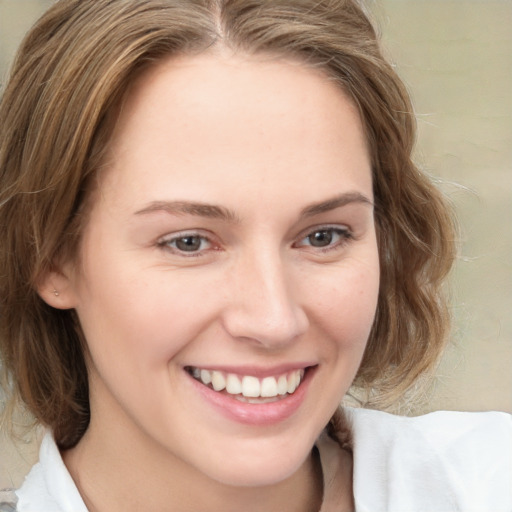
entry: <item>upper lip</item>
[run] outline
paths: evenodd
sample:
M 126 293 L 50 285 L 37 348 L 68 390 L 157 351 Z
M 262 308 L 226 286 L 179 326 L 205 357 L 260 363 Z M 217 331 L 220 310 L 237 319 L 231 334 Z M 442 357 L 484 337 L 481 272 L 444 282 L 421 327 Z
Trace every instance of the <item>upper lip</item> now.
M 242 376 L 247 375 L 262 378 L 281 375 L 290 372 L 297 370 L 306 369 L 309 367 L 316 366 L 314 363 L 308 362 L 299 362 L 295 363 L 286 363 L 270 367 L 266 367 L 253 365 L 239 365 L 235 366 L 229 365 L 202 364 L 194 365 L 188 365 L 184 368 L 196 368 L 214 371 L 219 371 L 228 374 L 233 374 Z

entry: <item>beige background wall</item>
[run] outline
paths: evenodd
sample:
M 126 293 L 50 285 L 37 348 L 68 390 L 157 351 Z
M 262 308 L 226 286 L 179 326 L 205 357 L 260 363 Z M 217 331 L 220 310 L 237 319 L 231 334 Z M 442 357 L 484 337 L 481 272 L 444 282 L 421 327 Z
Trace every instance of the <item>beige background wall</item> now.
M 443 186 L 457 206 L 462 230 L 461 256 L 454 275 L 453 313 L 455 317 L 454 346 L 447 354 L 439 373 L 436 392 L 428 408 L 443 408 L 469 410 L 497 409 L 512 412 L 512 1 L 470 0 L 379 0 L 376 6 L 386 45 L 394 59 L 401 75 L 410 86 L 418 116 L 419 138 L 417 155 L 424 168 L 446 181 L 459 184 Z
M 385 47 L 411 91 L 418 117 L 419 135 L 417 158 L 425 169 L 443 180 L 443 187 L 456 205 L 461 221 L 461 255 L 453 279 L 453 311 L 455 318 L 453 341 L 439 370 L 432 396 L 418 412 L 436 409 L 512 411 L 512 93 L 512 0 L 374 0 L 369 3 L 382 30 Z M 0 0 L 0 82 L 4 83 L 7 67 L 23 33 L 51 1 L 47 0 Z M 0 489 L 18 483 L 25 469 L 35 456 L 31 447 L 21 447 L 21 457 L 0 437 Z

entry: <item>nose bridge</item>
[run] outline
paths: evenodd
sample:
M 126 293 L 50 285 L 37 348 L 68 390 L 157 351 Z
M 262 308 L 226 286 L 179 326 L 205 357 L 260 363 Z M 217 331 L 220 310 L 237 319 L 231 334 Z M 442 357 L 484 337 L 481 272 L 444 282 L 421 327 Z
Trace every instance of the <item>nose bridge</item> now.
M 274 251 L 257 251 L 250 254 L 244 254 L 238 261 L 233 276 L 233 287 L 230 304 L 225 319 L 227 329 L 233 337 L 249 338 L 262 344 L 270 346 L 285 344 L 295 339 L 306 330 L 308 322 L 306 315 L 294 294 L 293 275 L 288 270 L 278 249 Z

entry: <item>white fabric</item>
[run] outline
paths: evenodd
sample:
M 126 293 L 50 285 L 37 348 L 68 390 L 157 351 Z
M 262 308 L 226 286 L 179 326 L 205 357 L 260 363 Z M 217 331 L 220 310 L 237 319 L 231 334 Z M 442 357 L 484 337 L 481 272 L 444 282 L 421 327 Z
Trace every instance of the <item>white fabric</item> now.
M 439 412 L 415 418 L 399 417 L 380 412 L 361 409 L 348 409 L 347 413 L 353 425 L 354 445 L 354 496 L 357 512 L 512 512 L 512 416 L 504 413 L 469 413 Z M 88 512 L 62 460 L 51 434 L 47 433 L 41 445 L 39 463 L 34 466 L 18 492 L 18 512 Z M 336 474 L 339 469 L 335 455 L 339 449 L 337 444 L 323 435 L 318 444 L 324 475 L 324 501 L 321 512 L 336 512 Z
M 354 441 L 354 492 L 357 512 L 512 512 L 512 416 L 504 413 L 474 413 L 438 412 L 415 418 L 399 417 L 380 412 L 365 410 L 354 410 L 352 414 Z
M 42 441 L 39 454 L 39 462 L 33 466 L 20 489 L 16 492 L 18 499 L 17 512 L 88 512 L 76 486 L 63 462 L 59 451 L 50 432 L 47 432 Z

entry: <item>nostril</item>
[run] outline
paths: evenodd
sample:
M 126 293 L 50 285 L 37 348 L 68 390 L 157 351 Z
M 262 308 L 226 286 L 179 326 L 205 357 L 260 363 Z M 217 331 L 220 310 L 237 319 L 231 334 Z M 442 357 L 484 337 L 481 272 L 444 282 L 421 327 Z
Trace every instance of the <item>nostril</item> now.
M 223 320 L 224 328 L 234 338 L 254 341 L 264 345 L 273 345 L 277 346 L 286 345 L 294 342 L 308 330 L 309 321 L 305 313 L 294 305 L 281 306 L 272 310 L 268 306 L 266 311 L 253 307 L 243 307 L 243 305 L 235 305 L 225 313 Z

